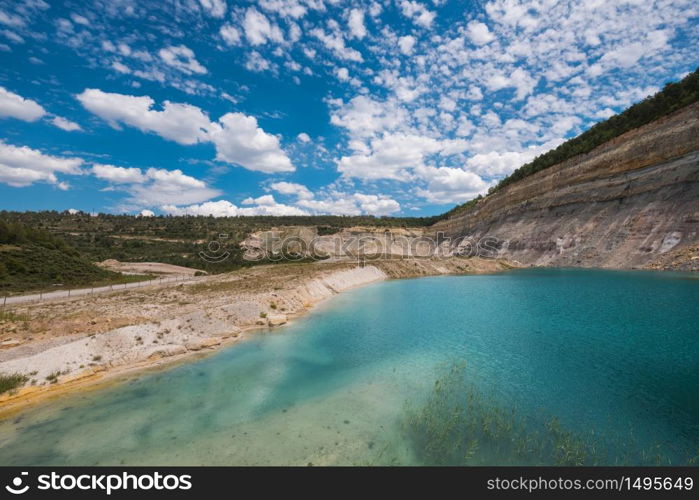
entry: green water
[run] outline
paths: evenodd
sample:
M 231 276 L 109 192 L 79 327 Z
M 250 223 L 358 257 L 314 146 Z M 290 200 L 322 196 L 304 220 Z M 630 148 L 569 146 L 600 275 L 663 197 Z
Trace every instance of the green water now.
M 343 293 L 287 327 L 259 335 L 202 360 L 131 379 L 111 388 L 66 398 L 0 422 L 0 464 L 393 464 L 434 463 L 435 449 L 441 457 L 454 451 L 455 463 L 559 463 L 539 442 L 558 444 L 561 428 L 565 439 L 586 447 L 586 463 L 690 463 L 699 450 L 699 281 L 696 276 L 666 273 L 538 269 L 483 276 L 443 277 L 384 282 Z M 439 393 L 434 383 L 456 363 L 465 368 Z M 443 449 L 459 440 L 479 442 L 465 452 Z M 447 423 L 444 414 L 453 404 L 462 405 L 458 420 Z M 497 427 L 490 424 L 494 415 L 508 415 Z M 523 443 L 532 449 L 520 455 L 513 451 Z

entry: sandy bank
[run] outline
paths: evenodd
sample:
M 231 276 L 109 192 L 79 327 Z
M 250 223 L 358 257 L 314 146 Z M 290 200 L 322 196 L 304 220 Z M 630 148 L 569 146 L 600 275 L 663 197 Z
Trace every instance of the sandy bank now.
M 237 342 L 250 330 L 280 326 L 322 301 L 348 289 L 388 279 L 445 274 L 475 274 L 496 272 L 514 266 L 503 260 L 450 258 L 434 260 L 420 259 L 376 261 L 359 268 L 354 262 L 345 262 L 262 266 L 168 287 L 154 287 L 49 303 L 13 307 L 10 311 L 15 320 L 0 323 L 0 340 L 12 347 L 0 350 L 0 373 L 21 373 L 29 377 L 29 382 L 19 391 L 0 395 L 0 415 L 19 410 L 29 404 L 79 388 L 103 382 L 110 377 L 172 362 Z

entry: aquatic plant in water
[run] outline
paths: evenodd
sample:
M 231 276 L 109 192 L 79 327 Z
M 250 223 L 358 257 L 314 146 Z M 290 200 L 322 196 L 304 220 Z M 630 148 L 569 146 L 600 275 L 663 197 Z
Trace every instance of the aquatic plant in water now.
M 403 428 L 416 459 L 424 465 L 660 465 L 675 463 L 690 464 L 696 461 L 695 453 L 685 451 L 678 455 L 677 450 L 670 450 L 660 444 L 645 448 L 638 444 L 632 431 L 623 436 L 611 436 L 589 431 L 575 431 L 565 428 L 557 418 L 544 415 L 535 417 L 520 415 L 514 407 L 507 407 L 485 394 L 469 382 L 465 362 L 456 362 L 441 370 L 432 390 L 422 402 L 407 402 Z

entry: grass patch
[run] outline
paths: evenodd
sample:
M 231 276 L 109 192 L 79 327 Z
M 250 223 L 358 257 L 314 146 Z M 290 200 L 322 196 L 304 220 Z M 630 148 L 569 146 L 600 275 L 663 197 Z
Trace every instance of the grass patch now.
M 0 374 L 0 393 L 4 393 L 15 390 L 22 386 L 28 381 L 28 377 L 24 375 L 20 374 Z
M 58 379 L 58 378 L 61 374 L 61 372 L 57 370 L 46 376 L 46 380 L 52 384 L 57 383 Z
M 11 311 L 6 311 L 0 308 L 0 322 L 25 322 L 30 320 L 30 316 L 27 314 L 15 313 Z

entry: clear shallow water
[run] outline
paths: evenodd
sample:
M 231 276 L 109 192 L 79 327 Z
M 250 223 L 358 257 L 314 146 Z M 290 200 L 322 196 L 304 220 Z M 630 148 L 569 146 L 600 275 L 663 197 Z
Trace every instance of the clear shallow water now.
M 547 422 L 553 418 L 573 433 L 613 436 L 640 449 L 660 444 L 669 449 L 661 460 L 686 461 L 685 450 L 699 451 L 699 280 L 689 275 L 636 272 L 536 269 L 484 276 L 442 277 L 385 282 L 341 294 L 288 327 L 261 334 L 207 358 L 158 373 L 141 376 L 111 388 L 66 398 L 0 422 L 0 465 L 69 464 L 339 464 L 424 463 L 424 456 L 405 425 L 408 408 L 419 407 L 432 392 L 435 380 L 444 364 L 464 360 L 469 384 L 502 408 L 513 408 L 530 422 Z

